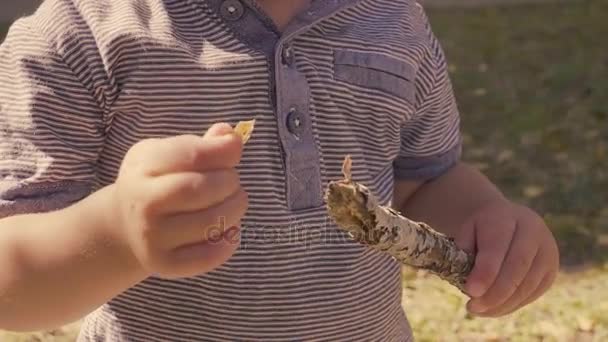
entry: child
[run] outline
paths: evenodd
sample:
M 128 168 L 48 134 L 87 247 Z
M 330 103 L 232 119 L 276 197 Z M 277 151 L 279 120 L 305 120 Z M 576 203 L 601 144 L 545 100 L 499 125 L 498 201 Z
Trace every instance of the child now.
M 351 241 L 328 219 L 322 198 L 326 183 L 341 178 L 341 163 L 348 153 L 354 160 L 353 178 L 369 187 L 381 201 L 456 238 L 460 246 L 476 253 L 476 265 L 467 282 L 470 312 L 487 317 L 503 316 L 534 301 L 551 286 L 559 265 L 555 241 L 539 215 L 508 200 L 481 174 L 460 161 L 459 117 L 441 49 L 420 6 L 412 0 L 46 0 L 34 15 L 15 22 L 0 49 L 0 304 L 0 328 L 21 331 L 51 328 L 86 316 L 79 340 L 83 341 L 325 340 L 408 341 L 413 338 L 401 304 L 400 266 L 391 257 Z M 231 124 L 256 118 L 255 132 L 246 147 L 232 131 Z

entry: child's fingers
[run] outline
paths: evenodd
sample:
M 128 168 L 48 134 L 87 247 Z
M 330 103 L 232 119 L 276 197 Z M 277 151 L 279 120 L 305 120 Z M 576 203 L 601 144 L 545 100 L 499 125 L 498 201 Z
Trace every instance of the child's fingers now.
M 236 167 L 240 161 L 243 145 L 241 138 L 236 134 L 229 132 L 219 136 L 228 129 L 222 125 L 211 128 L 204 137 L 192 135 L 184 135 L 162 139 L 151 139 L 140 142 L 131 149 L 125 159 L 124 171 L 130 172 L 137 170 L 144 175 L 154 177 L 170 173 L 181 172 L 199 172 Z
M 203 136 L 203 138 L 217 137 L 233 133 L 233 129 L 229 124 L 225 123 L 218 123 L 213 125 L 207 130 Z
M 522 306 L 525 306 L 533 302 L 549 289 L 555 280 L 560 267 L 559 252 L 556 245 L 549 240 L 542 246 L 544 260 L 542 261 L 542 265 L 544 265 L 545 272 L 543 272 L 544 275 L 540 283 L 532 293 L 523 301 Z
M 208 136 L 203 138 L 191 136 L 180 136 L 166 139 L 161 142 L 151 154 L 157 162 L 150 166 L 148 175 L 153 176 L 176 172 L 195 171 L 199 172 L 230 168 L 237 166 L 240 161 L 242 150 L 242 140 L 235 134 L 230 133 L 222 136 Z
M 466 292 L 474 298 L 482 297 L 494 282 L 497 276 L 510 245 L 512 239 L 515 223 L 511 220 L 491 220 L 477 221 L 476 239 L 477 245 L 477 253 L 475 259 L 475 265 L 467 279 Z
M 172 249 L 185 245 L 195 244 L 206 241 L 212 242 L 216 242 L 227 229 L 236 225 L 241 219 L 247 211 L 248 205 L 247 193 L 241 189 L 220 204 L 201 211 L 170 216 L 161 221 L 157 230 L 155 239 L 161 244 L 167 248 Z
M 534 258 L 532 265 L 521 284 L 516 290 L 505 302 L 490 309 L 483 313 L 483 316 L 490 317 L 496 317 L 508 314 L 516 310 L 524 305 L 524 301 L 537 289 L 545 274 L 544 272 L 547 258 L 546 253 L 541 250 L 540 249 Z
M 226 238 L 222 237 L 215 242 L 206 242 L 183 246 L 171 253 L 169 263 L 173 266 L 168 269 L 173 270 L 174 274 L 165 274 L 165 276 L 176 277 L 180 277 L 185 275 L 202 274 L 212 271 L 227 262 L 240 246 L 240 229 L 235 227 L 225 232 Z
M 557 275 L 557 271 L 555 270 L 549 272 L 545 274 L 540 283 L 537 287 L 528 297 L 522 304 L 521 306 L 526 306 L 532 303 L 542 296 L 552 285 Z
M 538 242 L 535 236 L 528 231 L 534 227 L 517 224 L 516 228 L 507 253 L 501 267 L 498 275 L 492 285 L 483 296 L 472 301 L 470 307 L 473 312 L 485 312 L 506 302 L 523 282 L 531 267 L 535 256 L 538 251 Z
M 154 202 L 151 203 L 156 215 L 167 214 L 176 214 L 202 210 L 218 204 L 237 192 L 240 188 L 240 177 L 236 169 L 227 169 L 202 173 L 192 172 L 168 174 L 155 178 L 147 195 Z

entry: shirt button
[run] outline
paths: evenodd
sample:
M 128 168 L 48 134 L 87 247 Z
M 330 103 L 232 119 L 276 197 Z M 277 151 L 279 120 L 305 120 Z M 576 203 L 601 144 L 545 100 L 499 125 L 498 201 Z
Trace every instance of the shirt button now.
M 240 1 L 236 0 L 225 0 L 222 4 L 220 8 L 220 13 L 223 18 L 230 21 L 235 21 L 239 19 L 243 16 L 244 12 L 244 7 Z
M 287 127 L 290 133 L 299 138 L 305 129 L 305 125 L 304 118 L 298 112 L 295 107 L 292 107 L 289 112 L 287 118 Z
M 294 62 L 295 58 L 292 46 L 288 44 L 283 48 L 282 53 L 282 63 L 287 66 L 292 66 Z

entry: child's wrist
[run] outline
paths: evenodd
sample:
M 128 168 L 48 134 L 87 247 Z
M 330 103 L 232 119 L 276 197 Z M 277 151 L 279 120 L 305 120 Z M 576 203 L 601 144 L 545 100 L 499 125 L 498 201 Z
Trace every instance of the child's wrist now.
M 115 185 L 113 184 L 101 189 L 87 198 L 88 203 L 84 206 L 79 214 L 87 220 L 94 220 L 94 228 L 95 232 L 99 237 L 100 243 L 104 243 L 109 249 L 122 256 L 123 264 L 121 267 L 128 268 L 128 272 L 142 279 L 149 276 L 139 262 L 132 250 L 127 237 L 127 228 L 123 223 L 117 204 L 115 193 Z

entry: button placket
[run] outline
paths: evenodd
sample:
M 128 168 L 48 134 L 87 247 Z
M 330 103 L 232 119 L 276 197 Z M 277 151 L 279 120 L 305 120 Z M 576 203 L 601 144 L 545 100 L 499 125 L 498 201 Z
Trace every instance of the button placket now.
M 336 11 L 343 4 L 342 0 L 332 0 L 330 1 L 313 1 L 307 16 L 296 17 L 293 24 L 287 27 L 283 32 L 282 37 L 275 47 L 273 60 L 276 95 L 276 112 L 278 121 L 278 129 L 283 149 L 286 175 L 286 189 L 287 205 L 290 210 L 302 210 L 323 205 L 323 192 L 319 152 L 316 143 L 312 127 L 312 120 L 310 111 L 311 89 L 306 75 L 295 67 L 294 37 L 318 21 Z
M 323 205 L 323 192 L 319 161 L 320 157 L 313 132 L 310 104 L 311 91 L 306 75 L 297 70 L 293 41 L 296 36 L 323 19 L 328 17 L 338 10 L 355 4 L 358 0 L 334 0 L 312 1 L 308 12 L 295 17 L 292 23 L 280 33 L 276 30 L 272 30 L 271 20 L 255 9 L 255 2 L 251 0 L 204 0 L 221 20 L 232 30 L 241 41 L 256 50 L 263 52 L 269 59 L 269 65 L 272 69 L 270 85 L 270 102 L 274 106 L 285 168 L 287 206 L 292 210 L 300 210 Z M 299 115 L 289 120 L 288 115 L 292 106 L 296 107 Z
M 286 39 L 277 45 L 275 51 L 275 59 L 278 63 L 275 69 L 277 100 L 276 108 L 279 121 L 279 132 L 285 156 L 286 188 L 288 207 L 292 210 L 301 210 L 316 207 L 323 203 L 319 156 L 312 129 L 309 108 L 311 95 L 308 81 L 305 75 L 294 66 L 293 41 Z

